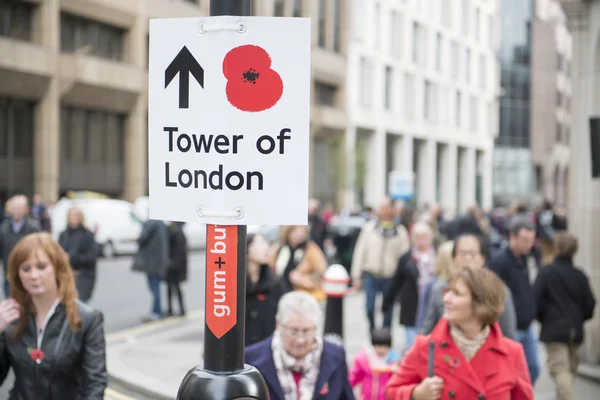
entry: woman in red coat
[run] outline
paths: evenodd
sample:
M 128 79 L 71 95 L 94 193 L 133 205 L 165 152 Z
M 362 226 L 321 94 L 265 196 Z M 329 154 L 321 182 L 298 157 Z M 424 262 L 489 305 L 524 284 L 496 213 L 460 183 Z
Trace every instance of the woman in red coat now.
M 534 400 L 523 348 L 519 343 L 504 337 L 497 323 L 498 317 L 502 311 L 505 293 L 504 284 L 491 270 L 464 268 L 450 282 L 448 291 L 444 296 L 444 316 L 429 336 L 418 336 L 414 345 L 406 355 L 400 367 L 390 380 L 386 390 L 388 400 L 445 400 L 449 399 L 466 400 Z M 434 376 L 428 378 L 428 363 L 429 345 L 432 341 L 434 345 Z

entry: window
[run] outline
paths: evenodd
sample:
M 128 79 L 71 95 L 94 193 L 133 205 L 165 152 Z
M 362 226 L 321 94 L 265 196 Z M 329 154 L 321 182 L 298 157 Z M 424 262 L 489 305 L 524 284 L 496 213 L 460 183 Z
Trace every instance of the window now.
M 413 22 L 413 26 L 412 59 L 414 63 L 424 66 L 426 65 L 426 44 L 424 27 L 417 22 Z
M 362 106 L 367 108 L 372 105 L 371 88 L 372 90 L 372 78 L 373 74 L 371 62 L 365 57 L 361 57 L 360 62 L 360 101 Z
M 337 91 L 337 87 L 333 85 L 327 84 L 320 82 L 315 82 L 315 101 L 316 105 L 325 106 L 329 106 L 333 107 L 335 103 L 335 99 Z
M 470 130 L 473 131 L 477 131 L 478 129 L 479 118 L 478 111 L 478 107 L 477 100 L 475 96 L 471 96 L 470 101 Z
M 116 113 L 97 110 L 91 110 L 66 106 L 61 108 L 61 124 L 62 158 L 67 161 L 80 162 L 88 162 L 98 164 L 123 164 L 123 149 L 125 133 L 125 116 Z
M 374 3 L 374 46 L 377 50 L 380 46 L 381 38 L 381 6 L 379 2 Z
M 433 83 L 427 80 L 426 79 L 424 86 L 424 113 L 423 113 L 425 120 L 431 121 L 435 121 L 437 115 L 436 98 L 435 87 Z
M 562 103 L 562 97 L 563 97 L 561 92 L 559 91 L 557 91 L 557 95 L 556 102 L 557 107 L 561 107 Z
M 442 47 L 442 37 L 441 33 L 437 33 L 436 35 L 435 42 L 435 68 L 437 72 L 441 71 L 442 67 L 443 48 Z
M 480 32 L 481 26 L 481 21 L 480 23 L 481 14 L 480 9 L 476 7 L 475 9 L 474 24 L 475 25 L 474 30 L 475 39 L 479 41 L 480 40 L 481 30 Z
M 468 83 L 471 79 L 471 62 L 472 64 L 471 55 L 471 50 L 467 48 L 465 52 L 465 70 L 464 68 L 465 74 L 465 79 Z
M 412 74 L 406 73 L 404 81 L 405 81 L 405 97 L 404 95 L 405 103 L 405 108 L 407 117 L 412 118 L 415 114 L 415 102 L 412 100 L 415 98 L 416 90 L 415 82 L 415 78 Z
M 462 97 L 461 93 L 457 90 L 455 97 L 455 125 L 460 128 L 462 121 Z
M 0 97 L 0 156 L 12 156 L 16 158 L 30 158 L 33 154 L 34 124 L 35 116 L 35 103 L 24 100 Z
M 496 46 L 495 24 L 495 20 L 493 15 L 488 16 L 488 33 L 489 45 L 495 48 Z
M 302 1 L 304 0 L 293 0 L 293 16 L 296 17 L 302 17 L 303 13 L 302 6 Z
M 560 122 L 557 122 L 556 127 L 556 142 L 561 142 L 561 138 L 562 128 Z
M 460 51 L 458 42 L 454 41 L 452 41 L 451 46 L 451 74 L 453 78 L 458 78 L 459 76 L 460 64 Z
M 274 15 L 277 17 L 283 17 L 285 14 L 285 0 L 275 0 L 274 7 Z
M 391 15 L 391 38 L 390 42 L 391 44 L 391 53 L 393 57 L 400 58 L 402 57 L 403 41 L 403 15 L 397 11 L 393 11 Z
M 480 54 L 479 61 L 479 79 L 480 87 L 482 88 L 486 88 L 487 74 L 487 64 L 486 57 L 484 54 Z
M 64 52 L 84 52 L 90 55 L 119 61 L 123 59 L 123 53 L 125 30 L 120 28 L 76 16 L 66 13 L 61 13 L 61 50 Z
M 470 21 L 469 20 L 469 13 L 470 9 L 469 4 L 469 0 L 463 0 L 462 11 L 462 32 L 464 35 L 468 35 L 470 26 L 469 25 Z
M 31 41 L 32 37 L 32 24 L 34 5 L 30 3 L 22 1 L 10 1 L 2 0 L 0 3 L 0 36 L 5 36 L 26 41 Z
M 334 24 L 333 51 L 339 53 L 341 50 L 341 7 L 340 0 L 334 0 Z
M 392 110 L 392 93 L 394 92 L 393 87 L 394 82 L 393 77 L 393 68 L 390 66 L 386 66 L 385 69 L 384 97 L 384 106 L 386 110 Z
M 447 0 L 441 0 L 441 12 L 442 22 L 445 27 L 450 27 L 452 26 L 453 14 L 454 11 L 452 6 L 452 2 Z
M 326 47 L 326 36 L 327 30 L 326 19 L 327 15 L 326 14 L 327 4 L 326 0 L 319 0 L 318 33 L 318 46 L 324 48 Z

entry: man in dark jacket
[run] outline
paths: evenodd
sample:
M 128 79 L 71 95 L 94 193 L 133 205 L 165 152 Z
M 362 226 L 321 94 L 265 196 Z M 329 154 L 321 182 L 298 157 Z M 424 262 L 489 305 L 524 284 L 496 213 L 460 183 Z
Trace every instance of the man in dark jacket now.
M 320 248 L 325 253 L 325 242 L 328 237 L 328 227 L 326 222 L 319 216 L 319 212 L 320 204 L 318 200 L 314 199 L 310 199 L 309 202 L 308 213 L 308 217 L 310 228 L 310 239 L 316 243 Z
M 146 321 L 150 321 L 158 319 L 163 316 L 161 305 L 161 289 L 160 284 L 166 275 L 169 262 L 169 234 L 167 225 L 163 221 L 155 220 L 149 220 L 144 223 L 141 234 L 137 240 L 139 246 L 139 250 L 134 259 L 133 270 L 146 273 L 148 281 L 148 285 L 152 295 L 153 299 L 150 316 L 143 319 Z
M 511 219 L 509 227 L 509 244 L 505 249 L 499 252 L 492 258 L 489 266 L 506 284 L 512 292 L 517 319 L 517 340 L 523 344 L 532 383 L 535 384 L 540 372 L 537 344 L 537 339 L 532 324 L 536 314 L 536 306 L 532 283 L 534 279 L 530 278 L 530 264 L 533 260 L 530 256 L 535 240 L 535 227 L 529 219 L 521 217 Z
M 2 257 L 4 275 L 6 278 L 9 257 L 16 244 L 25 236 L 31 233 L 40 232 L 40 227 L 36 222 L 27 216 L 29 211 L 28 199 L 23 195 L 17 195 L 10 199 L 10 217 L 5 219 L 0 226 L 0 253 Z M 3 289 L 5 298 L 9 298 L 9 284 L 5 278 L 3 285 Z
M 577 239 L 571 234 L 562 232 L 556 234 L 555 240 L 556 248 L 556 259 L 553 264 L 541 269 L 534 286 L 537 306 L 537 318 L 542 324 L 540 339 L 545 345 L 548 356 L 547 362 L 550 374 L 555 382 L 556 394 L 557 399 L 573 399 L 573 381 L 578 365 L 578 358 L 579 348 L 584 338 L 583 323 L 592 318 L 596 302 L 587 277 L 584 272 L 575 267 L 572 260 L 578 248 Z

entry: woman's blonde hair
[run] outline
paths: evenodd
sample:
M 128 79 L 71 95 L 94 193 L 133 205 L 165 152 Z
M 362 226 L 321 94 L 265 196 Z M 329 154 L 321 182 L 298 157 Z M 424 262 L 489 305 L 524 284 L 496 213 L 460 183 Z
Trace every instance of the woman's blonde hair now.
M 80 320 L 77 301 L 78 297 L 73 272 L 68 260 L 67 254 L 57 242 L 46 232 L 30 234 L 21 239 L 15 247 L 10 256 L 7 269 L 7 279 L 10 285 L 10 294 L 19 304 L 24 311 L 20 315 L 15 333 L 15 338 L 19 338 L 23 333 L 27 320 L 27 312 L 36 312 L 30 295 L 24 288 L 19 276 L 20 266 L 40 250 L 45 253 L 54 267 L 58 289 L 58 295 L 65 307 L 70 329 L 74 332 L 78 332 L 80 328 Z
M 308 234 L 308 226 L 304 225 L 284 225 L 286 226 L 281 226 L 280 231 L 280 241 L 283 245 L 284 244 L 288 241 L 289 237 L 289 236 L 294 229 L 298 227 L 305 228 Z
M 454 241 L 446 241 L 439 246 L 437 250 L 436 258 L 435 263 L 434 272 L 437 278 L 446 279 L 450 278 L 454 272 L 453 258 L 452 255 L 454 245 Z
M 67 216 L 68 215 L 72 213 L 76 214 L 80 221 L 81 226 L 87 229 L 88 228 L 86 224 L 85 215 L 83 211 L 80 207 L 74 206 L 68 210 Z

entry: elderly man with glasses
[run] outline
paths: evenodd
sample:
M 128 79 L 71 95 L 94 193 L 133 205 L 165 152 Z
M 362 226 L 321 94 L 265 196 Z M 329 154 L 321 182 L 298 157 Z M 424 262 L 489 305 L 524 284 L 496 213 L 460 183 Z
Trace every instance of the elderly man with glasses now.
M 279 301 L 276 319 L 276 330 L 272 336 L 247 348 L 245 356 L 246 363 L 255 366 L 263 376 L 267 384 L 271 399 L 292 400 L 309 400 L 315 398 L 324 398 L 332 400 L 353 400 L 354 396 L 348 380 L 348 374 L 344 349 L 337 345 L 323 340 L 318 328 L 321 318 L 321 308 L 315 299 L 310 294 L 300 291 L 286 293 Z

